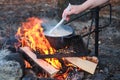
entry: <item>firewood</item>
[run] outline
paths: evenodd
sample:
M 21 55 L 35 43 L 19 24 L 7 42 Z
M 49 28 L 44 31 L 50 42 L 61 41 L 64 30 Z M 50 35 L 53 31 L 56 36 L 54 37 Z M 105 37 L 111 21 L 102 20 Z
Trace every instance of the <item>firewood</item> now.
M 95 70 L 97 66 L 97 63 L 92 62 L 87 60 L 82 59 L 78 57 L 69 57 L 64 59 L 68 60 L 67 61 L 73 64 L 83 70 L 92 74 L 94 74 Z
M 51 76 L 49 77 L 53 77 L 59 70 L 55 68 L 51 65 L 42 59 L 37 59 L 36 54 L 35 56 L 35 52 L 34 54 L 28 47 L 21 47 L 20 49 L 26 53 L 31 59 L 43 69 Z

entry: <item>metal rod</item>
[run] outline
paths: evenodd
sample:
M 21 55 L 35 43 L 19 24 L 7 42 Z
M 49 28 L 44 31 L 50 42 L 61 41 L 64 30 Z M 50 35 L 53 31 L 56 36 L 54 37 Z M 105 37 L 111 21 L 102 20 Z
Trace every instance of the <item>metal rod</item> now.
M 112 8 L 111 4 L 109 4 L 110 12 L 109 11 L 110 15 L 110 21 L 109 19 L 111 25 L 112 17 Z
M 83 16 L 87 15 L 87 14 L 91 13 L 91 10 L 88 10 L 88 11 L 80 15 L 79 15 L 76 17 L 65 23 L 65 25 L 69 23 L 78 19 Z
M 92 13 L 92 17 L 91 24 L 89 28 L 89 32 L 93 31 L 92 30 L 92 28 L 94 20 L 93 15 L 93 11 Z M 87 47 L 88 48 L 89 48 L 89 44 L 90 36 L 91 34 L 88 35 Z
M 84 37 L 85 37 L 95 32 L 95 30 L 92 31 L 87 33 L 81 36 Z
M 99 37 L 99 12 L 100 8 L 98 7 L 96 7 L 95 10 L 95 56 L 99 57 L 98 56 L 98 51 L 99 43 L 98 45 Z
M 105 7 L 108 6 L 109 6 L 109 22 L 105 25 L 99 28 L 100 29 L 102 29 L 107 27 L 111 24 L 112 16 L 112 8 L 111 4 L 107 4 L 104 6 L 100 7 L 100 9 Z

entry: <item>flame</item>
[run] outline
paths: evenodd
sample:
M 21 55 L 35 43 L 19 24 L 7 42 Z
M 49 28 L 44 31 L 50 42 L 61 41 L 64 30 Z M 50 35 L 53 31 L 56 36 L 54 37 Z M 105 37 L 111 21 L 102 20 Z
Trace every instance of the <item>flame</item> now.
M 22 45 L 22 47 L 27 46 L 34 50 L 35 51 L 39 51 L 40 54 L 53 54 L 57 51 L 53 48 L 52 47 L 49 42 L 44 35 L 43 31 L 43 27 L 42 29 L 41 25 L 43 21 L 38 18 L 32 17 L 30 18 L 28 18 L 27 21 L 22 23 L 20 27 L 19 27 L 17 32 L 16 35 L 16 36 L 18 40 Z M 49 58 L 45 59 L 47 61 L 53 66 L 58 69 L 62 68 L 61 67 L 61 64 L 58 59 L 54 58 Z
M 25 66 L 25 68 L 32 68 L 32 67 L 28 61 L 24 60 Z

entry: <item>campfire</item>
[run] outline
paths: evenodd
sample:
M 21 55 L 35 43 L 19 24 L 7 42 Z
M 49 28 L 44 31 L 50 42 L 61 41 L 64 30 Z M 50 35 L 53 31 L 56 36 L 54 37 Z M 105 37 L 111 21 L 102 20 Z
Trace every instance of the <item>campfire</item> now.
M 83 70 L 88 72 L 92 74 L 94 74 L 98 61 L 96 57 L 90 57 L 82 55 L 81 58 L 79 55 L 74 57 L 70 56 L 64 57 L 64 56 L 59 59 L 58 57 L 51 57 L 41 59 L 36 56 L 39 55 L 56 55 L 60 52 L 65 53 L 63 54 L 68 55 L 69 52 L 73 54 L 74 50 L 70 50 L 68 49 L 72 47 L 68 47 L 71 45 L 66 46 L 64 49 L 58 49 L 53 48 L 49 42 L 49 40 L 45 37 L 44 32 L 44 30 L 41 24 L 43 23 L 42 19 L 41 19 L 34 17 L 30 17 L 32 18 L 28 18 L 27 21 L 22 23 L 18 30 L 16 34 L 16 37 L 21 45 L 19 46 L 22 51 L 29 57 L 40 67 L 46 72 L 47 77 L 51 77 L 55 78 L 59 80 L 65 80 L 67 77 L 69 73 L 69 72 L 74 70 L 74 68 L 78 70 L 77 71 Z M 30 65 L 30 62 L 26 62 L 25 60 L 26 68 L 32 68 L 33 65 Z M 43 73 L 39 71 L 39 74 L 43 74 L 45 73 Z M 79 45 L 77 46 L 79 50 Z M 45 77 L 46 75 L 44 76 L 41 77 Z M 62 78 L 59 77 L 63 76 L 62 77 Z
M 18 30 L 17 34 L 15 35 L 19 37 L 18 40 L 22 43 L 22 47 L 26 46 L 30 48 L 35 51 L 37 51 L 42 54 L 53 54 L 57 51 L 53 48 L 52 47 L 49 43 L 49 42 L 45 37 L 43 32 L 43 28 L 41 26 L 42 21 L 37 18 L 29 18 L 27 22 L 23 23 L 22 25 Z M 59 60 L 58 60 L 54 58 L 50 59 L 44 59 L 51 64 L 56 68 L 60 69 L 61 68 L 61 64 L 60 64 Z

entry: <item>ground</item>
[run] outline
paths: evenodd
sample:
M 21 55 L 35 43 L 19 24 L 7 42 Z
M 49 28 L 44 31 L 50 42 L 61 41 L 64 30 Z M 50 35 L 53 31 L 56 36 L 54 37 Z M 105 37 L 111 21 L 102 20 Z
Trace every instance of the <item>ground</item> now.
M 120 54 L 119 56 L 120 50 L 120 9 L 120 5 L 118 1 L 119 0 L 113 0 L 116 2 L 111 2 L 112 4 L 112 9 L 113 7 L 112 14 L 113 12 L 112 22 L 109 26 L 101 30 L 103 31 L 100 32 L 99 41 L 99 55 L 98 60 L 99 58 L 99 63 L 96 71 L 94 75 L 87 74 L 84 80 L 120 80 Z M 42 4 L 33 5 L 35 4 L 28 4 L 26 5 L 21 5 L 16 7 L 16 5 L 1 5 L 0 8 L 1 9 L 0 14 L 0 48 L 3 48 L 8 39 L 14 36 L 21 22 L 25 21 L 28 17 L 35 16 L 40 18 L 43 17 L 55 17 L 56 20 L 57 14 L 56 16 L 57 11 L 54 7 L 54 9 L 48 8 L 45 7 L 43 10 L 37 8 Z M 103 13 L 102 11 L 102 17 L 101 15 L 102 20 L 108 21 L 108 14 L 105 14 L 109 12 L 108 11 L 104 11 Z M 79 28 L 78 26 L 81 25 L 77 22 L 74 22 L 74 26 L 77 26 Z M 44 12 L 44 9 L 48 9 L 46 10 Z M 49 16 L 48 14 L 49 11 Z M 51 11 L 52 9 L 53 11 Z M 55 9 L 56 11 L 54 11 Z M 103 23 L 102 21 L 101 23 Z M 55 13 L 52 13 L 53 12 Z

